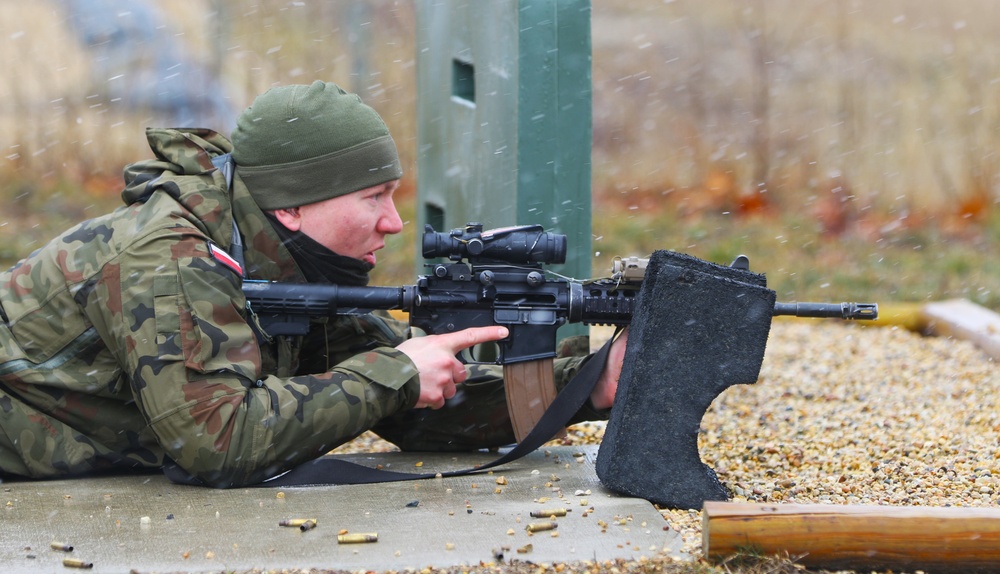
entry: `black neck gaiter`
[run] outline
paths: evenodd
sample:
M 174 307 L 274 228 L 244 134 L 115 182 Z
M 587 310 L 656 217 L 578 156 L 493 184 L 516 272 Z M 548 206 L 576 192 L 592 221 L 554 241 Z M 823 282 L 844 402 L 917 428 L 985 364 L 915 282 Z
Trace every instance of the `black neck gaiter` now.
M 367 286 L 372 265 L 361 260 L 335 253 L 300 231 L 293 232 L 286 227 L 271 214 L 264 212 L 284 245 L 290 252 L 309 283 L 330 283 L 348 286 Z

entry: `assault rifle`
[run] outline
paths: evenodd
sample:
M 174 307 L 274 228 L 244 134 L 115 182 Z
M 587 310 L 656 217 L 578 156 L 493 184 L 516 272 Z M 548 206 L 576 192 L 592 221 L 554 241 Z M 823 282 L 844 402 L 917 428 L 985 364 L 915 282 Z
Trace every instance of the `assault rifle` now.
M 247 306 L 269 336 L 307 334 L 311 318 L 348 314 L 364 314 L 376 310 L 402 310 L 408 312 L 410 325 L 432 335 L 480 326 L 503 325 L 509 329 L 509 336 L 484 355 L 462 357 L 467 362 L 488 362 L 503 365 L 512 422 L 519 440 L 528 433 L 555 395 L 550 363 L 557 354 L 557 329 L 566 323 L 621 326 L 630 324 L 648 260 L 639 258 L 615 259 L 610 277 L 591 280 L 578 280 L 557 276 L 544 269 L 544 265 L 565 263 L 567 248 L 567 236 L 546 231 L 538 224 L 483 231 L 483 225 L 469 222 L 466 227 L 438 233 L 428 224 L 422 238 L 423 257 L 440 261 L 428 263 L 429 274 L 419 277 L 416 284 L 396 287 L 354 287 L 329 284 L 297 284 L 247 280 L 242 284 Z M 777 303 L 772 314 L 805 317 L 830 317 L 850 320 L 877 318 L 876 303 Z M 741 254 L 730 266 L 748 271 L 749 260 Z

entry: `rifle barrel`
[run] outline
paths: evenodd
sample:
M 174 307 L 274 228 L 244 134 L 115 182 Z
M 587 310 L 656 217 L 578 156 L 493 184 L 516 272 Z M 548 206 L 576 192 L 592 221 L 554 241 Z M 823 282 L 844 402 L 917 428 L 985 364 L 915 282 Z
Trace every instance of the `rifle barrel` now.
M 789 316 L 819 318 L 834 318 L 850 320 L 873 320 L 878 318 L 878 307 L 876 303 L 856 303 L 852 302 L 834 303 L 812 303 L 808 302 L 798 303 L 788 303 L 776 302 L 773 316 Z

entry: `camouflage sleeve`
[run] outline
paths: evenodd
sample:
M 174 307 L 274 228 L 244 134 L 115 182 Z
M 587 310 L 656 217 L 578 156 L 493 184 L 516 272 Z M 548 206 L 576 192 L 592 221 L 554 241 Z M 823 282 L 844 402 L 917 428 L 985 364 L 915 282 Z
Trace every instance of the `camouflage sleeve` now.
M 396 347 L 410 336 L 408 323 L 396 320 L 384 311 L 375 311 L 364 315 L 347 315 L 332 317 L 325 321 L 313 322 L 308 336 L 304 337 L 298 355 L 298 363 L 295 374 L 309 374 L 330 370 L 334 365 L 362 352 L 379 347 Z
M 507 406 L 502 367 L 497 365 L 469 365 L 469 378 L 458 386 L 456 395 L 441 409 L 414 409 L 400 412 L 387 418 L 374 427 L 373 431 L 386 440 L 407 451 L 465 451 L 509 445 L 516 441 Z M 558 391 L 562 391 L 579 371 L 593 356 L 588 354 L 588 345 L 584 344 L 571 349 L 560 349 L 560 357 L 553 362 L 554 382 Z M 568 422 L 574 424 L 582 422 L 607 420 L 611 410 L 596 410 L 589 401 Z
M 165 230 L 135 246 L 122 259 L 118 275 L 106 274 L 105 281 L 120 281 L 120 286 L 108 285 L 109 292 L 121 291 L 121 310 L 118 335 L 122 363 L 129 374 L 134 397 L 161 445 L 178 465 L 213 486 L 226 487 L 258 482 L 321 455 L 372 426 L 381 418 L 414 405 L 420 392 L 416 369 L 406 356 L 392 348 L 376 348 L 351 357 L 319 375 L 283 378 L 262 375 L 261 350 L 242 310 L 244 302 L 237 275 L 208 256 L 206 239 L 192 229 L 183 230 Z

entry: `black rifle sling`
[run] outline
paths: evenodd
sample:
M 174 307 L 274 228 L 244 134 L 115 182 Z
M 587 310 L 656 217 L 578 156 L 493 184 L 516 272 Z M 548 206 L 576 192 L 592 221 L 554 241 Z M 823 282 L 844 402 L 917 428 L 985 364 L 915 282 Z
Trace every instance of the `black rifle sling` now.
M 479 473 L 518 459 L 537 449 L 561 432 L 572 418 L 587 401 L 600 376 L 607 359 L 608 352 L 616 337 L 612 337 L 605 345 L 588 360 L 555 399 L 526 437 L 509 451 L 491 462 L 467 469 L 437 473 L 413 473 L 382 470 L 351 462 L 334 455 L 324 456 L 303 464 L 277 477 L 252 486 L 263 487 L 284 487 L 289 486 L 365 484 L 458 476 Z M 166 476 L 175 483 L 204 486 L 203 482 L 171 462 L 162 468 Z

